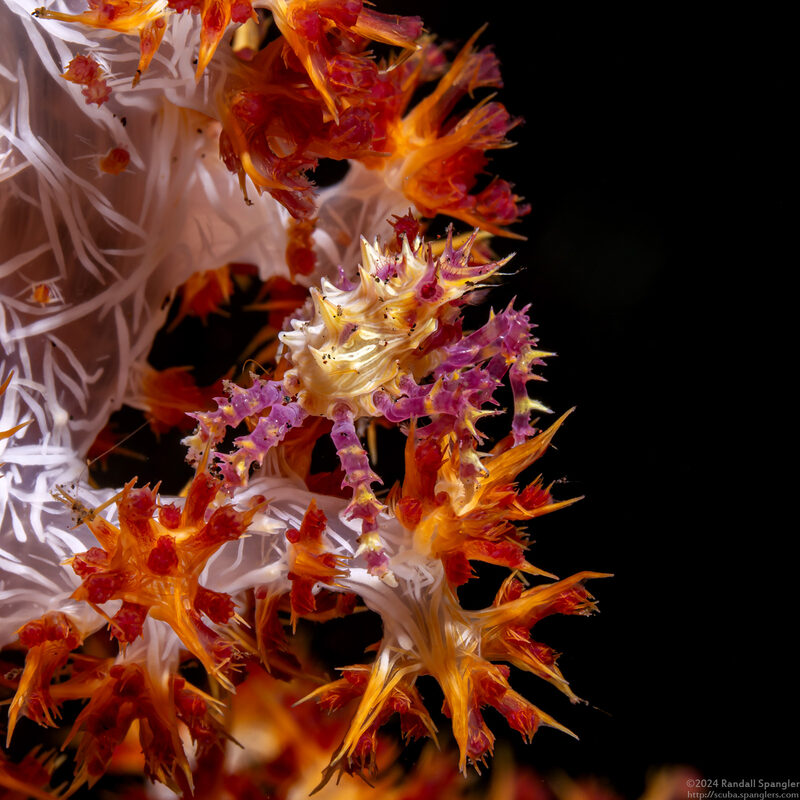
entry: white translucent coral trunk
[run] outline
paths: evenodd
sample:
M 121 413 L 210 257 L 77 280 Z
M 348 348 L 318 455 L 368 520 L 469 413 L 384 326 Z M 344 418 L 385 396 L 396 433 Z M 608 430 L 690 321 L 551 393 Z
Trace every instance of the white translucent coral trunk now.
M 193 273 L 235 261 L 256 264 L 263 278 L 288 272 L 285 261 L 287 212 L 266 194 L 246 206 L 236 181 L 219 159 L 215 95 L 233 56 L 220 50 L 199 84 L 193 79 L 198 19 L 191 15 L 172 15 L 165 38 L 151 66 L 135 90 L 129 85 L 138 59 L 138 38 L 30 16 L 37 2 L 8 0 L 0 5 L 0 19 L 7 43 L 20 42 L 19 50 L 6 46 L 0 55 L 0 319 L 0 381 L 13 370 L 15 376 L 3 398 L 0 431 L 30 419 L 26 428 L 0 444 L 0 567 L 0 643 L 7 642 L 21 624 L 47 610 L 66 606 L 77 579 L 61 561 L 95 543 L 85 527 L 74 529 L 68 511 L 49 494 L 57 483 L 75 483 L 85 500 L 106 497 L 83 488 L 85 452 L 110 416 L 137 389 L 130 384 L 166 317 L 165 299 Z M 353 270 L 361 234 L 389 234 L 388 218 L 407 209 L 402 196 L 386 188 L 380 175 L 355 166 L 341 184 L 321 192 L 317 243 L 319 272 L 333 275 L 340 265 Z M 71 58 L 89 54 L 101 65 L 112 89 L 111 99 L 101 107 L 86 104 L 79 87 L 60 77 Z M 116 146 L 129 151 L 131 164 L 118 176 L 99 171 L 98 160 Z M 66 12 L 83 11 L 83 2 L 57 2 L 49 7 Z M 49 297 L 45 303 L 34 297 L 34 288 L 44 286 Z
M 271 274 L 283 269 L 285 211 L 267 196 L 249 208 L 217 155 L 218 123 L 196 108 L 209 110 L 210 78 L 196 87 L 191 70 L 178 71 L 171 62 L 192 64 L 185 30 L 191 19 L 175 24 L 149 79 L 132 92 L 127 85 L 137 48 L 136 38 L 99 36 L 100 46 L 86 40 L 77 27 L 31 19 L 32 4 L 0 5 L 5 40 L 24 42 L 19 51 L 3 47 L 1 66 L 3 89 L 0 116 L 0 340 L 3 349 L 0 376 L 15 375 L 3 398 L 2 422 L 6 427 L 31 419 L 29 426 L 1 444 L 4 476 L 0 479 L 0 612 L 4 620 L 1 640 L 6 642 L 17 625 L 55 603 L 74 587 L 74 579 L 59 562 L 86 547 L 87 532 L 73 531 L 67 510 L 49 495 L 55 484 L 85 478 L 82 457 L 112 412 L 124 402 L 133 365 L 145 359 L 166 314 L 164 299 L 193 273 L 238 260 L 267 266 Z M 86 105 L 78 87 L 65 82 L 59 75 L 74 54 L 92 52 L 110 69 L 119 66 L 127 76 L 113 83 L 112 99 L 102 108 Z M 98 160 L 115 146 L 125 147 L 132 157 L 128 169 L 118 176 L 101 173 Z M 37 285 L 46 287 L 48 302 L 37 302 L 32 292 Z

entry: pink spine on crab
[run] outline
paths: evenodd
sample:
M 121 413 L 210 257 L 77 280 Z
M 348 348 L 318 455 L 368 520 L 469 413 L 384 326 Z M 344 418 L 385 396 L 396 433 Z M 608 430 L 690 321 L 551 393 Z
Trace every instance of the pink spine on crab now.
M 512 431 L 515 445 L 520 444 L 530 437 L 536 434 L 536 430 L 530 423 L 530 411 L 536 409 L 550 413 L 549 409 L 537 402 L 530 399 L 527 392 L 527 383 L 531 380 L 545 380 L 533 371 L 533 365 L 539 366 L 543 364 L 540 353 L 529 347 L 524 349 L 509 371 L 509 381 L 512 389 L 515 410 L 512 425 Z
M 343 267 L 340 263 L 337 268 L 337 276 L 334 283 L 341 291 L 351 291 L 355 289 L 357 285 L 348 278 Z
M 473 231 L 465 243 L 455 249 L 453 245 L 453 228 L 451 224 L 448 228 L 444 252 L 438 262 L 438 273 L 446 280 L 453 281 L 464 279 L 469 279 L 476 282 L 481 278 L 495 272 L 509 261 L 511 256 L 502 259 L 496 262 L 478 263 L 470 263 L 470 255 L 479 233 L 478 227 Z
M 450 373 L 467 365 L 488 361 L 487 372 L 499 380 L 508 371 L 514 402 L 514 413 L 512 428 L 515 444 L 520 444 L 537 432 L 530 424 L 530 411 L 534 409 L 549 412 L 546 407 L 530 399 L 527 393 L 527 383 L 531 380 L 544 380 L 532 368 L 544 365 L 543 357 L 551 354 L 536 349 L 537 340 L 531 335 L 532 326 L 527 315 L 528 305 L 520 311 L 513 309 L 513 300 L 506 310 L 491 318 L 483 327 L 461 340 L 443 348 L 447 355 L 435 372 L 436 376 Z
M 361 444 L 355 429 L 353 411 L 344 403 L 339 403 L 334 407 L 332 416 L 333 424 L 331 435 L 345 476 L 342 485 L 352 489 L 353 495 L 346 511 L 350 519 L 362 519 L 362 532 L 359 542 L 364 552 L 371 572 L 378 575 L 385 574 L 388 568 L 388 558 L 384 552 L 377 533 L 378 526 L 377 515 L 386 508 L 377 499 L 372 489 L 372 483 L 381 483 L 380 479 L 370 467 L 368 456 Z
M 234 428 L 247 418 L 260 414 L 267 409 L 289 400 L 281 382 L 261 380 L 251 373 L 252 385 L 248 388 L 244 388 L 232 382 L 226 381 L 222 384 L 229 397 L 216 397 L 217 410 L 208 412 L 194 412 L 187 414 L 198 421 L 198 426 L 193 435 L 183 440 L 190 448 L 188 461 L 193 462 L 198 460 L 204 447 L 209 444 L 213 447 L 223 439 L 228 428 Z
M 290 401 L 281 404 L 274 404 L 266 416 L 261 417 L 251 433 L 234 440 L 235 450 L 229 454 L 216 454 L 215 458 L 221 463 L 221 471 L 227 487 L 233 487 L 246 483 L 249 467 L 255 463 L 262 464 L 268 451 L 279 444 L 291 428 L 301 424 L 308 414 L 297 403 Z

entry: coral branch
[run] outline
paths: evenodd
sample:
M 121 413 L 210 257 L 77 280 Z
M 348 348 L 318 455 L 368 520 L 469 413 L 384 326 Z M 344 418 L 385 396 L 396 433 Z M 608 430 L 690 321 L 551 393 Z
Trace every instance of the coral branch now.
M 65 615 L 60 613 L 50 613 L 39 619 L 28 623 L 19 630 L 20 643 L 28 650 L 19 686 L 9 708 L 6 746 L 10 742 L 20 715 L 30 718 L 39 724 L 54 727 L 59 714 L 58 703 L 50 695 L 50 685 L 56 674 L 66 663 L 70 653 L 82 642 L 83 637 Z
M 527 392 L 548 353 L 538 348 L 527 305 L 507 307 L 474 329 L 464 306 L 479 303 L 507 264 L 487 244 L 530 210 L 506 180 L 484 176 L 491 150 L 510 147 L 509 132 L 519 123 L 490 92 L 503 86 L 497 59 L 474 35 L 448 65 L 449 45 L 436 46 L 418 18 L 383 14 L 360 0 L 93 0 L 82 12 L 61 0 L 42 10 L 23 0 L 0 6 L 19 49 L 0 55 L 9 95 L 0 112 L 0 178 L 12 202 L 0 220 L 13 252 L 0 267 L 3 374 L 14 368 L 18 379 L 3 381 L 0 582 L 10 666 L 1 681 L 15 693 L 9 708 L 8 739 L 23 718 L 54 727 L 67 700 L 84 702 L 65 744 L 77 743 L 75 778 L 67 794 L 140 755 L 139 772 L 187 798 L 306 797 L 335 740 L 341 742 L 324 774 L 376 775 L 382 726 L 397 713 L 403 738 L 435 737 L 436 727 L 419 691 L 421 676 L 438 682 L 459 750 L 459 768 L 485 763 L 495 742 L 483 709 L 496 709 L 527 741 L 543 725 L 567 731 L 511 688 L 509 664 L 547 680 L 576 702 L 552 648 L 531 638 L 536 623 L 552 614 L 591 614 L 597 606 L 584 583 L 604 574 L 584 571 L 562 581 L 529 563 L 527 524 L 570 503 L 539 475 L 520 484 L 522 472 L 544 454 L 567 414 L 540 433 L 531 414 L 549 410 Z M 95 462 L 118 444 L 101 431 L 122 403 L 140 409 L 157 435 L 192 418 L 197 428 L 184 441 L 196 475 L 178 497 L 161 496 L 161 484 L 94 489 Z M 244 387 L 225 381 L 212 410 L 184 366 L 154 371 L 170 301 L 180 294 L 176 336 L 213 314 L 246 332 L 241 315 L 263 313 L 261 333 L 215 373 L 234 375 L 250 355 L 266 366 Z M 349 666 L 327 685 L 303 644 L 307 626 L 367 610 L 380 614 L 384 630 L 372 664 Z M 45 798 L 54 760 L 30 758 L 15 766 L 0 757 L 0 787 Z M 462 608 L 457 587 L 482 574 L 478 561 L 512 571 L 489 608 Z M 378 779 L 384 796 L 442 797 L 453 768 L 434 769 L 439 781 Z M 482 418 L 499 414 L 503 383 L 514 400 L 505 438 L 491 446 Z M 444 213 L 476 229 L 425 242 L 425 217 Z M 406 435 L 404 474 L 385 497 L 376 488 L 391 475 L 384 453 Z M 350 161 L 346 179 L 317 192 L 312 173 L 322 160 Z M 194 357 L 179 361 L 216 368 L 216 347 L 195 346 Z M 223 745 L 239 733 L 253 748 L 243 761 Z M 322 725 L 319 708 L 337 714 L 350 705 L 353 716 Z M 290 710 L 291 703 L 310 690 L 318 704 Z M 252 288 L 258 296 L 241 310 L 238 300 Z M 303 680 L 280 689 L 275 678 Z M 331 440 L 338 460 L 325 465 Z
M 155 489 L 135 489 L 133 481 L 125 487 L 118 500 L 119 528 L 93 514 L 84 520 L 102 545 L 72 557 L 70 564 L 82 582 L 72 597 L 98 607 L 113 599 L 122 600 L 122 605 L 110 622 L 112 634 L 123 644 L 135 641 L 140 635 L 147 615 L 168 623 L 187 649 L 226 687 L 232 688 L 232 675 L 241 659 L 238 642 L 231 632 L 221 634 L 208 627 L 202 620 L 203 615 L 217 625 L 226 625 L 233 614 L 234 603 L 227 594 L 211 591 L 199 584 L 199 578 L 211 556 L 223 545 L 242 536 L 264 501 L 261 497 L 246 511 L 237 511 L 230 505 L 220 505 L 207 515 L 220 483 L 201 470 L 192 482 L 183 510 L 179 517 L 173 505 L 159 506 Z

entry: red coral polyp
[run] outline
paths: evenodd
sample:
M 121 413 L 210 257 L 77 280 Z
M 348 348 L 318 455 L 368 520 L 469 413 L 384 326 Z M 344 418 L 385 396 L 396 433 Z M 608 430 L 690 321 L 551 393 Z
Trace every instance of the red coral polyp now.
M 25 663 L 17 691 L 9 708 L 8 721 L 7 743 L 10 741 L 20 715 L 27 717 L 41 725 L 56 726 L 55 721 L 60 715 L 58 702 L 51 697 L 50 685 L 59 671 L 65 666 L 72 650 L 81 644 L 83 637 L 77 628 L 64 613 L 52 612 L 23 626 L 18 633 L 20 642 L 27 650 Z
M 217 625 L 226 625 L 235 614 L 235 604 L 227 594 L 209 590 L 198 583 L 208 559 L 223 545 L 240 537 L 248 527 L 260 504 L 241 512 L 226 503 L 213 510 L 205 521 L 208 509 L 219 489 L 219 481 L 201 470 L 192 482 L 181 516 L 174 507 L 165 513 L 169 526 L 163 525 L 164 506 L 159 506 L 156 490 L 146 487 L 138 489 L 129 483 L 117 499 L 119 526 L 115 526 L 98 516 L 89 515 L 85 522 L 102 544 L 71 559 L 72 568 L 83 581 L 72 597 L 97 607 L 117 598 L 123 605 L 110 621 L 111 632 L 122 644 L 128 644 L 140 637 L 147 615 L 162 620 L 172 627 L 184 644 L 223 684 L 230 685 L 228 673 L 234 662 L 235 643 L 228 634 L 212 632 L 201 620 L 202 614 Z
M 111 91 L 103 76 L 103 71 L 98 63 L 90 56 L 78 55 L 71 60 L 62 76 L 68 81 L 82 86 L 81 91 L 87 104 L 95 104 L 99 107 L 109 100 Z
M 323 536 L 328 522 L 323 512 L 317 508 L 316 503 L 312 500 L 304 516 L 300 529 L 289 528 L 286 532 L 286 537 L 289 543 L 289 568 L 288 577 L 292 584 L 290 599 L 293 627 L 299 616 L 311 614 L 317 610 L 316 598 L 313 592 L 314 587 L 319 583 L 335 585 L 338 578 L 346 575 L 347 571 L 343 566 L 343 559 L 335 554 L 327 551 Z

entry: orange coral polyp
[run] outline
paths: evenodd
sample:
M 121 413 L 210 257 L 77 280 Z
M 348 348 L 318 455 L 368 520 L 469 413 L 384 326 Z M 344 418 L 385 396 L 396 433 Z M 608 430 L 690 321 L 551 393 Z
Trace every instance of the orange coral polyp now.
M 225 265 L 217 269 L 201 271 L 193 274 L 179 289 L 180 299 L 179 309 L 168 330 L 173 331 L 186 316 L 195 316 L 200 318 L 205 325 L 209 314 L 225 314 L 221 307 L 229 302 L 233 291 L 233 284 L 231 276 L 231 265 Z
M 512 185 L 502 181 L 495 181 L 477 195 L 471 193 L 487 161 L 486 152 L 493 149 L 504 149 L 514 145 L 505 137 L 521 120 L 510 117 L 503 105 L 486 98 L 460 118 L 448 119 L 459 99 L 479 88 L 501 87 L 502 83 L 496 58 L 490 47 L 477 52 L 473 46 L 482 31 L 478 31 L 462 49 L 431 93 L 403 116 L 404 104 L 393 119 L 387 120 L 388 142 L 388 158 L 381 162 L 370 162 L 369 166 L 383 170 L 388 184 L 402 192 L 427 216 L 443 213 L 498 235 L 516 236 L 504 230 L 505 226 L 515 223 L 530 210 L 512 191 Z M 421 68 L 412 83 L 423 77 Z M 407 102 L 411 95 L 404 93 Z
M 110 621 L 112 634 L 124 644 L 138 638 L 147 615 L 168 623 L 184 644 L 223 685 L 231 686 L 224 670 L 228 668 L 234 642 L 229 632 L 227 637 L 215 634 L 200 620 L 203 614 L 215 624 L 224 625 L 234 616 L 234 603 L 227 594 L 211 591 L 200 585 L 199 578 L 208 560 L 224 543 L 240 537 L 263 504 L 263 498 L 247 511 L 238 511 L 229 505 L 219 506 L 204 522 L 207 509 L 217 493 L 219 482 L 201 470 L 191 484 L 181 517 L 173 506 L 158 506 L 155 489 L 134 489 L 134 480 L 126 486 L 118 500 L 119 528 L 98 516 L 84 520 L 102 546 L 71 558 L 72 569 L 82 578 L 82 584 L 73 594 L 74 599 L 86 601 L 102 614 L 99 606 L 113 599 L 122 600 L 122 607 Z
M 332 87 L 331 77 L 342 62 L 336 60 L 333 42 L 338 38 L 345 41 L 349 38 L 356 45 L 365 40 L 372 40 L 407 49 L 416 48 L 416 40 L 422 31 L 422 21 L 417 17 L 400 17 L 381 14 L 364 8 L 360 0 L 345 2 L 341 0 L 270 0 L 269 7 L 273 14 L 276 24 L 322 98 L 329 112 L 337 122 L 341 103 L 340 95 Z
M 40 751 L 38 745 L 18 763 L 8 760 L 4 753 L 0 753 L 0 786 L 9 791 L 1 794 L 9 800 L 27 798 L 31 800 L 58 800 L 57 796 L 44 788 L 49 784 L 53 773 L 63 760 L 61 756 L 51 751 Z
M 410 739 L 428 736 L 436 740 L 436 728 L 414 684 L 414 672 L 394 669 L 382 658 L 371 671 L 368 667 L 353 666 L 342 669 L 343 677 L 324 686 L 307 695 L 304 700 L 314 699 L 326 710 L 333 711 L 343 707 L 353 699 L 360 698 L 360 702 L 345 738 L 324 773 L 320 787 L 326 783 L 337 770 L 361 774 L 374 774 L 378 731 L 395 713 L 399 714 L 403 736 Z
M 154 680 L 147 670 L 137 664 L 121 664 L 110 667 L 107 675 L 90 696 L 88 703 L 77 717 L 67 741 L 82 731 L 76 756 L 78 767 L 72 787 L 72 791 L 85 782 L 91 787 L 105 772 L 117 746 L 124 740 L 134 720 L 139 722 L 139 739 L 145 759 L 145 775 L 151 779 L 160 781 L 177 793 L 190 791 L 192 784 L 191 770 L 181 742 L 178 720 L 171 682 Z
M 304 173 L 316 166 L 317 158 L 358 159 L 370 169 L 381 171 L 388 186 L 404 194 L 426 216 L 444 213 L 499 235 L 529 210 L 507 182 L 496 179 L 476 195 L 472 192 L 487 161 L 487 150 L 511 147 L 506 135 L 517 123 L 500 103 L 484 99 L 458 119 L 448 119 L 458 100 L 480 88 L 502 86 L 497 62 L 490 48 L 474 51 L 475 34 L 429 96 L 405 114 L 415 89 L 440 71 L 441 52 L 425 40 L 416 44 L 417 52 L 407 63 L 403 59 L 381 66 L 362 54 L 364 41 L 357 45 L 357 30 L 376 40 L 412 46 L 406 37 L 380 34 L 381 25 L 351 26 L 339 16 L 326 17 L 319 3 L 275 3 L 270 6 L 285 41 L 277 40 L 230 76 L 220 105 L 224 131 L 220 138 L 220 154 L 230 170 L 238 174 L 243 191 L 247 175 L 259 191 L 268 191 L 298 219 L 313 214 L 309 198 L 312 185 Z M 412 19 L 394 23 L 407 31 L 416 30 Z M 374 13 L 361 10 L 357 20 L 379 18 Z M 338 30 L 339 38 L 326 38 L 328 30 Z M 352 44 L 341 32 L 352 31 Z
M 153 432 L 157 434 L 176 428 L 187 430 L 192 427 L 194 421 L 188 416 L 188 412 L 208 409 L 211 404 L 212 397 L 219 393 L 218 383 L 205 387 L 198 386 L 190 373 L 191 367 L 172 367 L 162 370 L 155 370 L 148 366 L 143 369 L 141 383 L 142 404 L 145 408 L 145 415 Z
M 391 496 L 393 508 L 398 519 L 413 535 L 413 546 L 419 554 L 442 559 L 448 579 L 453 586 L 465 583 L 473 574 L 468 561 L 478 560 L 552 578 L 556 577 L 531 565 L 524 557 L 526 540 L 512 522 L 528 520 L 570 505 L 581 498 L 553 502 L 548 491 L 541 489 L 541 476 L 519 493 L 512 481 L 544 453 L 556 432 L 566 418 L 566 413 L 545 431 L 524 444 L 483 458 L 481 463 L 485 473 L 468 502 L 462 502 L 451 488 L 459 484 L 459 452 L 452 436 L 443 438 L 438 446 L 428 439 L 417 443 L 414 428 L 410 433 L 406 445 L 404 483 Z
M 356 696 L 361 698 L 348 731 L 325 776 L 326 781 L 337 770 L 360 768 L 359 747 L 386 718 L 381 711 L 400 686 L 413 688 L 417 676 L 430 674 L 439 684 L 444 695 L 444 712 L 451 718 L 454 737 L 460 749 L 460 769 L 465 772 L 468 761 L 477 766 L 491 754 L 494 738 L 480 711 L 490 705 L 506 717 L 508 723 L 528 741 L 540 726 L 552 727 L 570 735 L 574 734 L 509 687 L 509 668 L 492 663 L 493 659 L 508 661 L 551 681 L 574 701 L 578 700 L 554 664 L 555 657 L 551 649 L 530 641 L 527 632 L 536 620 L 553 613 L 591 613 L 595 607 L 582 582 L 605 575 L 585 571 L 563 581 L 519 591 L 509 578 L 493 606 L 476 612 L 462 609 L 453 590 L 442 584 L 422 601 L 406 598 L 407 605 L 397 609 L 393 618 L 384 620 L 386 634 L 372 666 L 348 667 L 342 679 L 330 683 L 309 695 L 330 708 L 337 708 Z M 422 708 L 417 716 L 424 723 L 427 719 Z M 424 726 L 433 735 L 433 727 Z
M 220 113 L 223 129 L 220 138 L 220 154 L 229 170 L 238 174 L 244 192 L 246 175 L 259 192 L 268 191 L 298 219 L 313 217 L 314 205 L 311 198 L 312 183 L 305 173 L 315 167 L 319 158 L 358 159 L 376 155 L 383 147 L 379 115 L 386 101 L 383 96 L 391 93 L 391 87 L 368 57 L 340 54 L 330 57 L 339 110 L 333 114 L 294 54 L 292 42 L 280 39 L 270 43 L 246 64 L 240 64 L 228 76 L 220 101 Z
M 523 584 L 512 575 L 502 584 L 492 607 L 481 612 L 482 636 L 482 652 L 487 659 L 507 661 L 517 667 L 535 674 L 553 684 L 575 703 L 578 699 L 556 665 L 557 655 L 552 649 L 531 639 L 530 633 L 535 623 L 552 614 L 588 615 L 596 611 L 596 602 L 583 584 L 585 580 L 610 577 L 607 573 L 582 572 L 561 581 L 525 589 Z
M 304 516 L 300 529 L 288 528 L 285 535 L 289 543 L 289 570 L 288 577 L 292 584 L 290 599 L 292 613 L 291 622 L 294 630 L 298 616 L 314 613 L 317 609 L 316 598 L 312 591 L 316 584 L 336 585 L 337 579 L 347 574 L 343 558 L 325 550 L 325 545 L 322 536 L 327 524 L 327 520 L 323 512 L 318 509 L 313 499 Z
M 106 174 L 115 175 L 121 174 L 126 168 L 130 161 L 130 155 L 125 148 L 113 148 L 104 156 L 99 160 L 98 166 L 100 170 Z
M 42 7 L 35 10 L 34 15 L 40 18 L 79 23 L 90 27 L 101 28 L 121 33 L 137 33 L 148 24 L 163 16 L 167 5 L 166 0 L 95 0 L 89 0 L 87 10 L 79 14 L 65 14 Z
M 329 708 L 337 708 L 356 696 L 361 699 L 349 729 L 323 778 L 327 781 L 336 770 L 352 771 L 370 767 L 362 760 L 363 750 L 379 726 L 385 723 L 392 710 L 412 710 L 414 718 L 407 728 L 416 735 L 423 732 L 433 736 L 436 730 L 414 688 L 416 676 L 428 674 L 435 678 L 444 693 L 444 711 L 452 720 L 453 733 L 461 753 L 460 769 L 465 772 L 468 761 L 476 765 L 492 753 L 494 737 L 482 717 L 481 709 L 489 704 L 504 715 L 511 726 L 528 740 L 542 724 L 574 735 L 560 724 L 512 690 L 508 683 L 508 668 L 494 664 L 482 656 L 482 612 L 464 612 L 454 595 L 447 588 L 430 599 L 429 607 L 416 609 L 413 629 L 404 622 L 399 623 L 408 636 L 414 629 L 412 650 L 391 639 L 382 643 L 372 667 L 348 667 L 341 678 L 308 695 Z M 410 701 L 404 706 L 396 700 L 399 693 Z
M 226 30 L 231 21 L 231 0 L 202 0 L 201 13 L 202 21 L 197 65 L 195 78 L 199 81 L 212 57 Z

